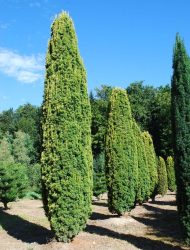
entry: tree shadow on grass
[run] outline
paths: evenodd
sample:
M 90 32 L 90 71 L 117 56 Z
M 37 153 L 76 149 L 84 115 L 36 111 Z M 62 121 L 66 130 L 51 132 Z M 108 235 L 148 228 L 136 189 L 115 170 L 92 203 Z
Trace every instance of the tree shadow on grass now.
M 141 223 L 147 226 L 152 229 L 152 234 L 153 234 L 159 237 L 167 237 L 172 238 L 176 241 L 180 242 L 182 239 L 182 234 L 180 228 L 177 211 L 175 210 L 162 209 L 151 205 L 149 204 L 144 204 L 143 206 L 149 211 L 142 217 L 135 216 L 131 216 L 132 218 Z
M 102 236 L 107 236 L 112 238 L 121 240 L 126 241 L 131 244 L 135 246 L 140 249 L 147 250 L 181 250 L 182 248 L 165 243 L 159 240 L 154 240 L 144 237 L 127 234 L 119 233 L 103 227 L 92 225 L 88 225 L 85 231 L 92 234 L 96 234 Z
M 26 220 L 16 215 L 12 215 L 7 213 L 1 209 L 0 210 L 0 224 L 3 229 L 11 236 L 18 240 L 20 240 L 26 243 L 31 243 L 35 242 L 39 244 L 45 244 L 49 242 L 53 237 L 54 236 L 52 232 L 44 227 L 33 223 Z

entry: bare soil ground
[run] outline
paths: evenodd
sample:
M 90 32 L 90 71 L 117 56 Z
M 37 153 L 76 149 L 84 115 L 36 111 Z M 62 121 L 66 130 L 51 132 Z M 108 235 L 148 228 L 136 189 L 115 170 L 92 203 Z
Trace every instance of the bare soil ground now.
M 0 202 L 0 250 L 74 250 L 133 250 L 137 249 L 152 250 L 169 250 L 190 249 L 183 244 L 181 236 L 180 229 L 178 222 L 174 193 L 169 193 L 163 197 L 158 196 L 155 202 L 146 203 L 133 209 L 130 214 L 120 217 L 109 213 L 107 207 L 107 201 L 105 197 L 100 201 L 93 201 L 93 214 L 89 220 L 85 231 L 80 233 L 71 243 L 59 243 L 54 240 L 46 217 L 45 217 L 41 201 L 37 200 L 23 200 L 16 202 L 10 204 L 11 209 L 5 212 Z

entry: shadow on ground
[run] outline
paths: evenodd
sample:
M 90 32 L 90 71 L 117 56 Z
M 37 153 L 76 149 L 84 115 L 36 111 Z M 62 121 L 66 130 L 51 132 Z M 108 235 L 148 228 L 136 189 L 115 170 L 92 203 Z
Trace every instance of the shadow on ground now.
M 154 200 L 156 201 L 151 201 L 152 204 L 163 205 L 176 206 L 176 204 L 177 206 L 176 201 L 164 201 Z
M 93 201 L 92 204 L 93 205 L 101 206 L 104 207 L 108 207 L 107 203 L 97 201 Z
M 103 227 L 92 225 L 88 225 L 86 229 L 86 232 L 103 236 L 107 236 L 113 238 L 126 241 L 130 243 L 138 248 L 145 250 L 181 250 L 182 248 L 168 244 L 158 240 L 154 240 L 143 237 L 127 234 L 119 233 Z
M 104 220 L 112 218 L 117 218 L 120 216 L 116 215 L 106 214 L 95 212 L 93 212 L 90 218 L 90 220 Z
M 159 237 L 164 237 L 172 239 L 179 242 L 181 241 L 182 237 L 180 226 L 178 219 L 177 211 L 175 210 L 163 209 L 156 207 L 153 205 L 149 203 L 143 205 L 146 210 L 149 211 L 143 215 L 145 216 L 141 217 L 137 216 L 132 216 L 132 218 L 145 225 L 149 227 L 150 231 L 150 234 L 155 235 Z
M 177 202 L 173 201 L 158 201 L 160 200 L 149 203 L 143 204 L 143 207 L 148 211 L 142 216 L 130 216 L 139 222 L 147 226 L 150 230 L 149 236 L 145 237 L 128 234 L 120 233 L 110 230 L 110 229 L 95 225 L 87 225 L 86 232 L 103 236 L 107 236 L 113 238 L 126 241 L 130 243 L 138 248 L 146 250 L 178 250 L 183 249 L 182 247 L 173 245 L 172 241 L 181 244 L 182 238 L 177 212 L 176 210 L 168 209 L 164 209 L 164 206 L 168 205 L 169 206 L 175 206 Z M 99 219 L 97 218 L 103 216 L 102 219 L 106 219 L 111 217 L 115 217 L 117 216 L 99 214 L 95 213 L 94 215 L 94 219 Z M 170 239 L 171 244 L 163 242 L 163 238 L 166 239 L 166 238 Z M 149 239 L 150 235 L 159 237 L 157 240 Z M 99 205 L 99 201 L 93 205 L 105 206 L 105 203 Z M 163 206 L 161 208 L 156 206 Z
M 110 237 L 111 238 L 120 240 L 125 241 L 135 246 L 140 249 L 147 250 L 177 250 L 184 249 L 178 246 L 172 245 L 172 239 L 179 245 L 182 238 L 178 221 L 177 211 L 173 210 L 165 209 L 161 207 L 156 206 L 165 204 L 161 204 L 147 203 L 143 205 L 146 210 L 145 214 L 140 216 L 136 215 L 130 216 L 137 221 L 148 226 L 149 231 L 150 231 L 148 235 L 142 236 L 134 235 L 130 234 L 120 233 L 108 228 L 100 226 L 94 225 L 87 225 L 86 230 L 87 233 Z M 45 244 L 49 242 L 53 237 L 52 232 L 46 228 L 28 221 L 16 215 L 12 215 L 1 209 L 0 210 L 0 224 L 5 231 L 10 235 L 16 239 L 22 241 L 26 243 L 31 243 L 35 242 L 39 244 Z M 90 220 L 103 220 L 115 217 L 119 217 L 116 215 L 108 215 L 101 213 L 97 212 L 93 212 Z M 163 242 L 163 238 L 170 238 L 171 240 L 168 242 Z M 156 239 L 151 239 L 151 235 L 155 237 L 155 236 L 159 237 Z M 98 201 L 97 205 L 101 206 Z M 167 202 L 167 205 L 172 205 Z
M 26 243 L 31 243 L 35 242 L 39 244 L 45 244 L 49 242 L 53 237 L 53 236 L 52 232 L 44 227 L 30 222 L 16 215 L 11 215 L 0 209 L 0 224 L 3 229 L 11 236 L 18 240 L 20 240 Z

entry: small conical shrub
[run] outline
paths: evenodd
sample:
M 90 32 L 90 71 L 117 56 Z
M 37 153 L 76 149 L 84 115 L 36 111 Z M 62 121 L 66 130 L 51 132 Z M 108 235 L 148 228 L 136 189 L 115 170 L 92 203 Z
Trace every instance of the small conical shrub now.
M 27 170 L 26 166 L 17 163 L 11 162 L 2 162 L 1 160 L 0 165 L 0 200 L 3 204 L 5 209 L 8 209 L 8 203 L 14 201 L 19 198 L 23 198 L 26 193 L 26 190 L 28 185 Z
M 167 176 L 166 165 L 164 159 L 161 157 L 159 157 L 158 160 L 158 179 L 157 194 L 159 194 L 163 196 L 167 193 L 168 185 L 167 180 Z
M 147 162 L 146 152 L 145 151 L 145 147 L 142 134 L 140 129 L 136 122 L 134 120 L 133 125 L 133 127 L 135 135 L 135 138 L 137 146 L 137 150 L 138 168 L 138 175 L 136 187 L 137 188 L 136 201 L 139 203 L 141 203 L 147 200 L 149 200 L 148 199 L 150 195 L 150 179 L 149 170 Z
M 143 137 L 145 150 L 146 154 L 147 162 L 149 170 L 150 182 L 150 196 L 153 200 L 156 194 L 156 191 L 158 180 L 157 165 L 156 156 L 153 143 L 151 136 L 148 132 L 143 132 L 142 135 Z
M 172 157 L 170 156 L 168 156 L 166 162 L 167 175 L 168 181 L 168 189 L 173 192 L 176 191 L 176 182 L 175 175 L 174 162 Z
M 106 175 L 108 191 L 108 204 L 110 212 L 120 215 L 127 211 L 130 211 L 133 206 L 134 208 L 136 192 L 137 164 L 137 153 L 135 137 L 133 129 L 133 122 L 131 112 L 130 104 L 127 95 L 126 91 L 121 89 L 115 88 L 112 92 L 109 105 L 108 124 L 107 132 L 106 137 L 106 155 Z
M 92 163 L 91 140 L 91 131 L 90 133 L 91 117 L 90 104 L 87 91 L 86 74 L 79 52 L 73 23 L 70 17 L 63 11 L 55 20 L 52 25 L 51 34 L 46 59 L 46 73 L 44 94 L 43 107 L 42 134 L 43 140 L 41 161 L 42 167 L 43 201 L 46 213 L 50 222 L 51 227 L 58 241 L 68 242 L 86 226 L 86 222 L 91 212 L 92 186 Z

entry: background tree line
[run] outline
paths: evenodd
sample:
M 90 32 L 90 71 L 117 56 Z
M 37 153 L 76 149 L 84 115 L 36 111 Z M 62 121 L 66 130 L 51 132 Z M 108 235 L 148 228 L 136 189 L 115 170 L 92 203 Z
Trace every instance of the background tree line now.
M 11 109 L 4 111 L 0 114 L 0 173 L 1 177 L 0 190 L 0 198 L 6 208 L 7 208 L 7 203 L 16 199 L 26 196 L 30 198 L 41 198 L 41 173 L 39 161 L 40 161 L 40 114 L 41 112 L 39 108 L 30 104 L 26 104 L 21 106 L 15 110 Z
M 162 157 L 166 160 L 167 156 L 173 155 L 171 137 L 171 116 L 170 112 L 171 106 L 171 90 L 169 85 L 159 87 L 155 87 L 148 85 L 144 85 L 142 81 L 132 83 L 126 88 L 131 106 L 133 117 L 142 131 L 149 131 L 153 139 L 156 154 Z M 40 161 L 41 142 L 40 140 L 41 126 L 40 122 L 41 116 L 41 108 L 28 103 L 20 106 L 14 111 L 13 109 L 2 111 L 0 115 L 0 134 L 1 144 L 6 140 L 9 145 L 8 146 L 11 155 L 15 160 L 17 162 L 23 164 L 29 168 L 28 177 L 31 181 L 34 178 L 33 190 L 39 190 L 39 186 L 38 165 Z M 113 87 L 107 85 L 103 85 L 99 88 L 95 88 L 94 92 L 90 92 L 90 99 L 92 115 L 91 134 L 92 132 L 92 143 L 94 174 L 94 184 L 93 191 L 95 196 L 99 196 L 107 190 L 105 176 L 105 158 L 104 154 L 105 150 L 105 135 L 107 126 L 108 104 Z M 0 156 L 2 153 L 0 148 L 0 150 Z
M 171 89 L 169 85 L 158 87 L 154 87 L 150 85 L 144 85 L 142 81 L 138 81 L 130 84 L 126 89 L 130 103 L 133 118 L 135 120 L 142 131 L 149 131 L 152 137 L 156 154 L 157 156 L 161 156 L 166 160 L 168 156 L 173 156 L 171 133 Z M 105 137 L 107 125 L 107 121 L 108 105 L 113 87 L 107 85 L 103 85 L 99 88 L 96 88 L 95 91 L 90 93 L 90 98 L 92 114 L 92 124 L 91 128 L 92 136 L 92 148 L 94 160 L 94 195 L 98 196 L 104 191 L 106 190 L 104 158 L 105 144 Z
M 142 81 L 138 81 L 130 84 L 126 89 L 129 99 L 132 111 L 133 117 L 142 130 L 149 131 L 152 136 L 156 152 L 156 154 L 165 158 L 169 155 L 172 155 L 171 128 L 171 90 L 169 85 L 158 87 L 154 87 L 150 85 L 144 85 Z M 92 114 L 92 144 L 93 154 L 95 157 L 99 154 L 104 150 L 104 144 L 105 134 L 107 123 L 107 111 L 109 99 L 113 88 L 108 85 L 102 85 L 101 87 L 95 89 L 94 93 L 91 92 L 90 95 Z

